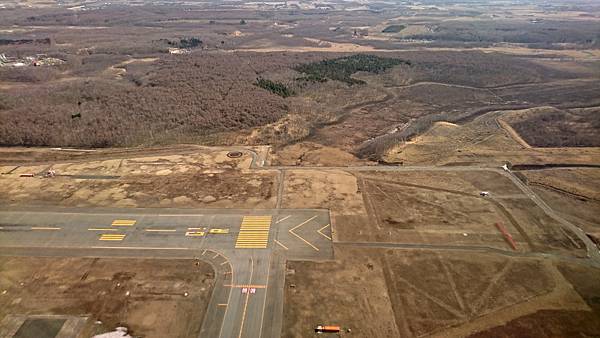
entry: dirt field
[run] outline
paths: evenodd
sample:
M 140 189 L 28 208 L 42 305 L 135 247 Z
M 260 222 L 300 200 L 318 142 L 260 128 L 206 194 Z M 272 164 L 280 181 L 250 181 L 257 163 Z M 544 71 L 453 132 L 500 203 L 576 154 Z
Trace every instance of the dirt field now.
M 272 165 L 318 166 L 341 166 L 368 165 L 373 163 L 359 159 L 352 154 L 336 148 L 324 146 L 320 144 L 311 142 L 299 142 L 276 151 L 272 160 Z
M 353 331 L 342 336 L 405 337 L 429 335 L 443 337 L 463 337 L 498 326 L 543 310 L 559 310 L 591 320 L 586 325 L 587 331 L 597 328 L 598 309 L 595 298 L 600 290 L 591 284 L 591 279 L 566 277 L 551 262 L 531 259 L 516 259 L 484 254 L 458 252 L 442 253 L 414 250 L 362 249 L 337 245 L 335 263 L 289 262 L 286 281 L 283 337 L 311 337 L 313 327 L 318 324 L 340 325 L 345 329 L 349 328 Z M 552 336 L 564 336 L 574 328 L 567 322 L 552 321 L 545 324 L 551 328 Z M 532 336 L 538 328 L 526 326 L 519 329 L 517 336 Z M 588 278 L 599 271 L 575 268 Z
M 149 338 L 176 337 L 190 337 L 198 335 L 214 284 L 214 272 L 208 264 L 202 262 L 197 266 L 193 260 L 96 259 L 86 258 L 10 258 L 2 257 L 0 261 L 0 289 L 5 290 L 0 298 L 0 318 L 13 314 L 86 315 L 90 317 L 82 336 L 88 337 L 94 334 L 111 331 L 118 325 L 129 327 L 131 335 Z M 94 324 L 99 320 L 102 324 Z
M 246 155 L 238 159 L 231 159 L 226 156 L 227 152 L 196 149 L 194 153 L 179 155 L 168 154 L 156 156 L 136 157 L 47 164 L 32 166 L 3 166 L 0 180 L 1 202 L 7 204 L 50 204 L 66 206 L 171 207 L 211 207 L 266 208 L 274 206 L 276 197 L 276 183 L 275 172 L 263 171 L 247 171 L 251 161 L 250 156 Z M 43 173 L 51 169 L 56 171 L 57 176 L 51 178 L 33 177 L 18 177 L 22 174 L 35 173 Z M 38 155 L 43 158 L 50 155 Z

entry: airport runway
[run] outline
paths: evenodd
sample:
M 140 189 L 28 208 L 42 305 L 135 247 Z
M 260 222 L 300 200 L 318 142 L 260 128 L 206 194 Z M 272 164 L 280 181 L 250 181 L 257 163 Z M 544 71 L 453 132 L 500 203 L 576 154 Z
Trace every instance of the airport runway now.
M 281 331 L 285 269 L 285 259 L 298 259 L 327 260 L 333 258 L 329 212 L 325 210 L 297 209 L 291 210 L 181 209 L 83 209 L 50 208 L 24 209 L 10 208 L 0 209 L 0 255 L 171 258 L 194 258 L 206 261 L 215 268 L 216 284 L 199 337 L 278 337 Z

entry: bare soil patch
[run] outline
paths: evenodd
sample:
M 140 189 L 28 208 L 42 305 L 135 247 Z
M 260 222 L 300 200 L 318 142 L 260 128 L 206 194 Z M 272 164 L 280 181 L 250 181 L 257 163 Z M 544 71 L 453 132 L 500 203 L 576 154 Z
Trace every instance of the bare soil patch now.
M 248 154 L 234 160 L 226 156 L 228 151 L 202 150 L 197 148 L 187 149 L 183 147 L 179 155 L 172 147 L 154 154 L 151 149 L 148 153 L 156 156 L 126 157 L 140 153 L 105 152 L 91 153 L 88 157 L 104 159 L 38 165 L 8 166 L 2 167 L 2 172 L 7 174 L 0 175 L 0 204 L 49 204 L 67 206 L 170 207 L 209 207 L 268 208 L 274 206 L 276 197 L 275 172 L 265 171 L 247 171 L 252 159 Z M 57 176 L 49 178 L 42 178 L 43 173 L 50 169 L 55 170 Z M 20 174 L 39 174 L 35 177 L 20 177 Z M 42 152 L 39 156 L 45 159 L 47 155 Z M 16 152 L 15 157 L 23 156 Z
M 409 337 L 427 335 L 450 337 L 463 337 L 545 309 L 584 312 L 589 316 L 593 314 L 586 303 L 551 263 L 532 259 L 516 259 L 486 254 L 451 252 L 438 253 L 427 251 L 409 250 L 370 249 L 337 245 L 336 250 L 336 261 L 324 263 L 308 262 L 289 262 L 286 280 L 283 337 L 311 337 L 313 326 L 325 323 L 352 329 L 352 334 L 358 333 L 362 336 L 392 337 L 403 336 Z M 578 330 L 560 322 L 549 323 L 563 330 Z
M 191 260 L 100 259 L 84 258 L 10 258 L 3 257 L 0 261 L 2 273 L 0 277 L 0 288 L 7 291 L 0 300 L 0 319 L 9 314 L 88 315 L 92 318 L 85 329 L 87 336 L 112 330 L 119 325 L 128 326 L 133 335 L 147 337 L 188 337 L 198 335 L 214 285 L 214 272 L 208 264 L 201 262 L 198 266 Z M 92 324 L 97 320 L 101 321 L 102 325 Z

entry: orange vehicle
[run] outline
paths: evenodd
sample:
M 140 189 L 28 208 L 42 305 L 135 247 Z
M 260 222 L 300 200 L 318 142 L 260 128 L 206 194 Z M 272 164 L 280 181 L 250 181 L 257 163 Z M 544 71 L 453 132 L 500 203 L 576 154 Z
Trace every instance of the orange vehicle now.
M 324 325 L 317 325 L 315 329 L 315 332 L 320 333 L 339 333 L 341 329 L 340 326 Z

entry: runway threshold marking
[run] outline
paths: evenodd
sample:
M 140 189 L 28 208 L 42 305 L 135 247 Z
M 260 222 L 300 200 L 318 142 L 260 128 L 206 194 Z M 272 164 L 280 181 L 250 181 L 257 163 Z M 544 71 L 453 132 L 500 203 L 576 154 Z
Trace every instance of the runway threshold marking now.
M 59 230 L 62 228 L 58 227 L 31 227 L 30 230 Z
M 133 226 L 138 221 L 134 220 L 115 220 L 112 222 L 112 226 Z
M 293 231 L 313 220 L 318 216 L 316 215 L 312 217 L 303 222 L 288 230 L 288 232 L 304 242 L 308 245 L 312 247 L 314 250 L 319 251 L 320 251 L 319 248 L 318 248 L 299 235 Z
M 236 249 L 262 249 L 267 248 L 268 244 L 269 232 L 272 221 L 272 216 L 244 216 L 240 227 L 240 231 L 237 238 L 235 246 Z
M 122 241 L 125 237 L 127 235 L 123 234 L 102 234 L 99 239 L 101 241 Z
M 322 230 L 323 230 L 329 226 L 331 225 L 329 224 L 327 224 L 321 228 L 317 231 L 319 234 L 323 236 L 329 240 L 333 240 L 332 239 L 330 236 L 326 235 L 323 232 L 322 234 Z

